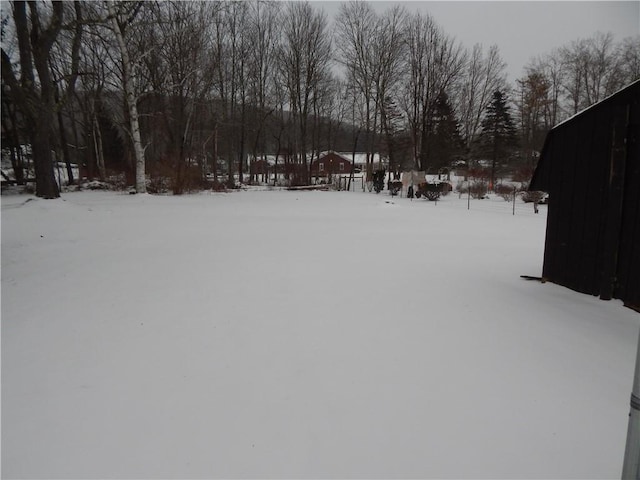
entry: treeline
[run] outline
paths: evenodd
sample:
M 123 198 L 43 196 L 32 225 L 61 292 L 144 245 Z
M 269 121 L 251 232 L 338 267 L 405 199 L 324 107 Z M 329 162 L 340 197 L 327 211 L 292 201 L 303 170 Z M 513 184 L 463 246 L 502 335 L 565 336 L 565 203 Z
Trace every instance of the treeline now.
M 104 178 L 114 172 L 124 172 L 139 193 L 146 191 L 149 177 L 169 178 L 173 192 L 180 193 L 201 182 L 206 175 L 244 182 L 253 179 L 245 160 L 269 154 L 298 166 L 292 182 L 310 183 L 310 162 L 324 150 L 368 152 L 367 174 L 372 173 L 374 151 L 387 158 L 392 170 L 417 169 L 434 172 L 460 162 L 472 168 L 477 160 L 490 160 L 492 182 L 501 168 L 532 168 L 546 132 L 556 123 L 640 77 L 640 38 L 615 43 L 611 34 L 598 34 L 533 60 L 513 87 L 507 83 L 504 63 L 496 46 L 466 48 L 445 32 L 430 15 L 394 7 L 379 15 L 367 2 L 344 3 L 332 23 L 323 11 L 304 2 L 284 3 L 258 0 L 230 2 L 169 1 L 159 2 L 11 2 L 2 4 L 2 146 L 8 148 L 17 182 L 25 182 L 25 144 L 30 146 L 38 195 L 49 199 L 59 196 L 52 158 L 64 159 L 70 184 L 75 181 L 72 165 L 82 165 L 88 178 Z
M 531 60 L 526 67 L 522 78 L 517 80 L 512 97 L 516 108 L 522 156 L 534 156 L 541 147 L 548 130 L 558 123 L 614 93 L 623 87 L 640 79 L 640 35 L 624 39 L 616 44 L 611 33 L 604 34 L 598 32 L 589 38 L 577 40 Z

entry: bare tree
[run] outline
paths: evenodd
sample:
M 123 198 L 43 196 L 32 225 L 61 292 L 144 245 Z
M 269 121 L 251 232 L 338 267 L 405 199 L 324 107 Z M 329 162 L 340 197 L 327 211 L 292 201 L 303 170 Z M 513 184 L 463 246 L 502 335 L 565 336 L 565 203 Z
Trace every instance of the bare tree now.
M 250 46 L 248 39 L 248 16 L 249 4 L 245 2 L 233 1 L 225 3 L 213 20 L 213 56 L 215 72 L 214 81 L 214 87 L 218 95 L 221 108 L 219 125 L 224 133 L 222 137 L 228 168 L 228 182 L 230 186 L 234 186 L 234 159 L 238 159 L 238 167 L 241 183 L 243 174 L 244 152 L 246 137 L 246 113 L 248 82 L 246 77 L 248 58 Z
M 274 72 L 273 98 L 275 109 L 274 114 L 276 120 L 270 130 L 270 136 L 274 144 L 275 154 L 275 163 L 273 168 L 274 178 L 274 186 L 277 185 L 279 171 L 283 171 L 285 180 L 289 180 L 289 173 L 287 169 L 287 163 L 289 160 L 290 145 L 292 144 L 291 137 L 291 117 L 286 109 L 288 105 L 288 97 L 287 90 L 285 86 L 285 76 L 281 68 L 276 68 Z M 278 163 L 282 153 L 284 166 Z M 280 48 L 277 48 L 276 52 L 280 52 Z
M 43 5 L 36 2 L 29 2 L 29 15 L 27 15 L 27 3 L 23 1 L 12 2 L 13 17 L 19 52 L 19 63 L 15 65 L 3 47 L 1 53 L 3 82 L 10 88 L 12 99 L 19 105 L 21 112 L 26 118 L 32 150 L 36 179 L 36 196 L 49 199 L 59 197 L 59 189 L 55 179 L 51 151 L 51 139 L 53 132 L 55 105 L 55 87 L 50 69 L 51 50 L 61 30 L 64 17 L 64 5 L 61 1 L 52 3 L 50 12 L 43 12 Z M 47 18 L 47 24 L 42 22 Z
M 67 177 L 69 184 L 73 184 L 75 179 L 71 163 L 71 158 L 66 124 L 64 120 L 64 113 L 74 95 L 79 72 L 80 47 L 83 36 L 83 18 L 84 2 L 78 1 L 71 4 L 66 4 L 65 7 L 69 12 L 66 17 L 74 17 L 74 21 L 67 26 L 63 26 L 53 47 L 50 57 L 50 67 L 54 84 L 54 96 L 58 130 L 58 140 L 57 159 L 63 158 L 65 162 Z M 73 8 L 73 14 L 69 11 Z
M 112 55 L 118 51 L 113 36 L 105 26 L 107 20 L 106 6 L 97 2 L 86 3 L 86 26 L 80 53 L 80 72 L 78 91 L 74 92 L 73 108 L 68 109 L 74 140 L 73 145 L 77 162 L 87 168 L 80 172 L 92 180 L 97 172 L 100 179 L 104 180 L 106 176 L 105 158 L 100 123 L 100 113 L 108 110 L 103 106 L 117 103 L 119 112 L 122 108 L 122 102 L 114 102 L 114 97 L 121 98 L 118 94 L 122 86 L 118 66 L 120 62 L 119 58 Z M 130 138 L 123 127 L 125 114 L 110 116 L 112 123 L 117 126 L 126 142 Z M 134 166 L 130 165 L 133 172 Z
M 156 110 L 160 124 L 155 123 L 164 137 L 164 146 L 163 157 L 171 171 L 172 189 L 174 194 L 181 194 L 202 176 L 203 164 L 201 153 L 206 136 L 203 132 L 202 116 L 196 113 L 203 110 L 205 97 L 211 88 L 213 72 L 208 63 L 210 49 L 208 45 L 209 40 L 208 29 L 213 9 L 218 8 L 220 4 L 204 2 L 183 2 L 169 1 L 154 5 L 152 12 L 154 21 L 148 30 L 153 30 L 156 45 L 148 47 L 153 49 L 153 54 L 147 55 L 144 63 L 145 74 L 149 77 L 156 103 L 150 107 Z M 197 157 L 199 165 L 197 176 L 191 166 Z
M 536 65 L 533 66 L 533 70 L 544 76 L 549 87 L 548 94 L 548 101 L 546 102 L 545 125 L 550 128 L 554 126 L 558 123 L 561 114 L 560 99 L 562 91 L 562 85 L 565 73 L 565 68 L 558 56 L 553 54 L 546 57 Z
M 493 92 L 504 89 L 506 82 L 506 76 L 505 71 L 506 65 L 500 56 L 498 47 L 493 44 L 485 54 L 481 44 L 475 44 L 467 57 L 457 90 L 454 96 L 457 110 L 461 125 L 461 133 L 468 153 L 471 148 L 472 142 L 476 139 L 480 131 L 483 115 L 492 99 Z
M 248 75 L 248 99 L 252 112 L 254 112 L 252 126 L 253 135 L 252 150 L 252 159 L 257 160 L 259 148 L 264 154 L 266 146 L 265 132 L 267 119 L 276 111 L 274 96 L 275 78 L 276 69 L 273 60 L 275 58 L 279 42 L 277 23 L 280 12 L 280 4 L 272 1 L 257 1 L 250 4 L 248 28 L 248 42 L 253 48 L 249 48 Z
M 318 93 L 319 82 L 325 76 L 331 57 L 331 44 L 327 31 L 327 18 L 323 12 L 315 12 L 308 2 L 294 2 L 288 4 L 284 15 L 282 28 L 283 38 L 278 57 L 288 96 L 289 106 L 295 123 L 294 148 L 295 155 L 301 162 L 306 178 L 298 181 L 310 182 L 311 171 L 308 165 L 309 130 L 314 98 Z
M 579 39 L 539 57 L 532 59 L 526 67 L 525 77 L 532 73 L 542 76 L 549 87 L 545 122 L 551 125 L 601 100 L 640 77 L 640 37 L 630 38 L 616 45 L 612 34 L 597 33 L 588 38 Z
M 397 136 L 401 130 L 398 126 L 401 116 L 398 106 L 400 91 L 399 85 L 406 66 L 404 57 L 406 45 L 405 38 L 405 27 L 407 20 L 406 12 L 400 7 L 396 6 L 385 13 L 380 19 L 380 26 L 375 44 L 376 48 L 377 69 L 376 82 L 376 103 L 380 116 L 380 131 L 383 137 L 389 162 L 390 169 L 397 169 L 401 163 L 397 155 Z
M 338 50 L 338 59 L 345 68 L 348 81 L 352 86 L 350 90 L 353 96 L 353 101 L 357 103 L 361 112 L 362 123 L 360 127 L 365 133 L 366 165 L 365 163 L 367 181 L 371 181 L 372 169 L 372 163 L 375 138 L 378 103 L 376 93 L 376 80 L 379 75 L 379 66 L 374 44 L 378 35 L 379 23 L 378 17 L 369 3 L 365 2 L 351 2 L 342 4 L 336 22 L 336 43 Z
M 135 69 L 126 41 L 127 27 L 140 9 L 141 1 L 133 4 L 122 2 L 116 3 L 110 0 L 106 0 L 110 23 L 112 31 L 116 38 L 121 58 L 122 78 L 122 84 L 125 95 L 129 117 L 130 131 L 135 159 L 136 172 L 135 183 L 135 189 L 137 193 L 146 193 L 145 158 L 145 153 L 141 138 L 135 86 Z
M 590 105 L 596 103 L 615 92 L 623 86 L 624 82 L 619 59 L 614 43 L 613 34 L 609 33 L 605 34 L 597 33 L 587 40 L 587 49 L 589 60 L 583 73 L 584 79 L 586 102 Z
M 518 90 L 517 89 L 518 98 L 516 102 L 518 116 L 521 156 L 527 166 L 532 169 L 535 165 L 536 153 L 540 151 L 546 135 L 552 125 L 547 122 L 548 118 L 546 114 L 549 109 L 549 104 L 552 100 L 550 95 L 551 86 L 544 74 L 531 68 L 523 79 L 517 80 Z
M 433 125 L 432 118 L 435 104 L 440 93 L 446 92 L 453 87 L 455 79 L 462 73 L 465 63 L 465 53 L 462 46 L 458 44 L 441 29 L 430 15 L 417 14 L 410 19 L 406 38 L 408 53 L 408 70 L 405 88 L 405 102 L 404 107 L 408 118 L 413 145 L 414 157 L 420 170 L 428 170 L 429 160 L 428 144 Z
M 640 79 L 640 35 L 636 35 L 638 36 L 625 38 L 618 47 L 617 54 L 619 55 L 621 71 L 624 84 L 629 84 L 639 79 Z
M 371 181 L 373 153 L 377 148 L 377 133 L 381 133 L 387 145 L 387 152 L 392 155 L 393 149 L 388 148 L 391 144 L 389 107 L 394 103 L 392 97 L 399 95 L 398 85 L 405 63 L 403 56 L 406 47 L 405 38 L 406 13 L 404 9 L 397 6 L 388 10 L 382 15 L 377 15 L 369 4 L 360 2 L 352 2 L 343 5 L 337 20 L 337 33 L 338 57 L 345 68 L 348 80 L 352 87 L 353 98 L 359 105 L 363 122 L 360 126 L 365 134 L 366 166 L 367 179 Z
M 617 53 L 613 43 L 613 37 L 611 33 L 605 34 L 598 33 L 591 37 L 575 41 L 560 49 L 560 55 L 566 71 L 564 87 L 569 103 L 569 114 L 574 114 L 613 93 L 624 84 L 624 77 Z

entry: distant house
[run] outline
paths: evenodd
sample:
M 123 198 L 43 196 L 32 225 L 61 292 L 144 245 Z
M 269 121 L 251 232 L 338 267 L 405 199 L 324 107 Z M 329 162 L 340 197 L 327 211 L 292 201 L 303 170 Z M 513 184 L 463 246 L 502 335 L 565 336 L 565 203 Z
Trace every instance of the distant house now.
M 338 154 L 352 161 L 356 172 L 362 172 L 366 171 L 367 154 L 362 152 L 357 152 L 354 154 L 351 152 L 338 152 Z M 374 171 L 381 168 L 388 169 L 388 159 L 382 156 L 378 153 L 369 154 L 369 160 Z
M 317 159 L 312 162 L 311 167 L 312 176 L 317 177 L 326 177 L 330 175 L 345 174 L 351 173 L 352 164 L 346 157 L 334 152 L 329 152 L 322 155 Z
M 549 192 L 548 214 L 543 269 L 543 278 L 577 291 L 599 296 L 603 299 L 618 298 L 632 308 L 640 310 L 640 80 L 554 127 L 548 134 L 529 189 Z

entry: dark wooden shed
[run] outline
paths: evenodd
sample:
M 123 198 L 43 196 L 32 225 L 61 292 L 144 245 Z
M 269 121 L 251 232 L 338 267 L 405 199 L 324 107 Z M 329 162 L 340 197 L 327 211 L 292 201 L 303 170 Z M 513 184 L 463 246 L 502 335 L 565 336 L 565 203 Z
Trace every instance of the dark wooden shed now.
M 632 308 L 640 309 L 640 80 L 581 112 L 553 128 L 548 134 L 529 190 L 541 190 L 549 193 L 549 200 L 543 271 L 543 278 L 580 292 L 597 295 L 606 300 L 616 297 Z

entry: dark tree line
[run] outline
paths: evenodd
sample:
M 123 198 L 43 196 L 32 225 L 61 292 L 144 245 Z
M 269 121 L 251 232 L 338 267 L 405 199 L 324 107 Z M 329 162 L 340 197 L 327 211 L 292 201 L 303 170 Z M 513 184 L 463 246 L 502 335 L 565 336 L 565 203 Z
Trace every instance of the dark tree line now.
M 324 12 L 304 2 L 240 1 L 201 2 L 172 0 L 152 2 L 118 0 L 95 2 L 2 2 L 2 141 L 19 183 L 29 180 L 25 156 L 31 156 L 38 197 L 54 198 L 59 195 L 53 164 L 63 162 L 70 184 L 75 181 L 72 165 L 82 166 L 81 176 L 104 179 L 113 173 L 125 172 L 127 183 L 143 193 L 154 178 L 169 179 L 174 194 L 197 187 L 209 173 L 216 180 L 258 181 L 256 172 L 246 170 L 247 158 L 259 160 L 269 153 L 285 166 L 291 182 L 311 182 L 311 162 L 324 150 L 367 152 L 366 175 L 374 172 L 374 152 L 385 156 L 393 170 L 418 169 L 435 173 L 458 162 L 470 165 L 481 159 L 490 161 L 492 184 L 503 166 L 532 165 L 545 134 L 554 124 L 640 77 L 639 39 L 627 39 L 616 45 L 611 35 L 598 34 L 533 60 L 514 89 L 506 82 L 505 65 L 496 46 L 466 48 L 445 32 L 430 15 L 394 7 L 378 15 L 367 2 L 344 3 L 332 25 Z

